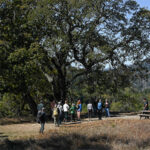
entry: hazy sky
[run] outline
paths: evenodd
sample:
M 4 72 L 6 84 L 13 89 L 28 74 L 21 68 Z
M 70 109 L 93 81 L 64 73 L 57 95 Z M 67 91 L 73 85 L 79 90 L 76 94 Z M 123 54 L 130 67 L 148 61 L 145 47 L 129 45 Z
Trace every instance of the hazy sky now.
M 150 0 L 136 0 L 138 4 L 140 4 L 141 7 L 145 7 L 149 9 L 150 11 Z

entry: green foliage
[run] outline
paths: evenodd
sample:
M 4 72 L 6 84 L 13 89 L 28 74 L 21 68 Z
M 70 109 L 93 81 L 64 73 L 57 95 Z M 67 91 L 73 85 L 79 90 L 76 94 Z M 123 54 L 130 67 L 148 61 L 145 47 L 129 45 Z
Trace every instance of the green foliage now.
M 87 106 L 84 102 L 82 105 L 82 113 L 87 113 Z
M 134 91 L 132 88 L 125 88 L 124 90 L 120 90 L 118 94 L 116 95 L 117 101 L 113 101 L 111 105 L 111 110 L 114 111 L 129 112 L 139 111 L 142 110 L 143 102 L 142 93 Z
M 139 104 L 137 100 L 134 100 L 134 104 L 133 101 L 131 104 L 130 101 L 126 102 L 119 101 L 117 102 L 112 102 L 111 105 L 111 111 L 124 112 L 134 112 L 142 110 L 142 105 L 140 102 Z
M 21 111 L 20 109 L 21 107 L 21 100 L 19 95 L 17 96 L 13 94 L 7 93 L 5 93 L 2 98 L 0 102 L 0 117 L 12 117 L 18 115 L 20 115 Z
M 118 101 L 120 102 L 112 102 L 111 105 L 111 111 L 115 111 L 120 112 L 124 111 L 124 108 L 122 102 Z

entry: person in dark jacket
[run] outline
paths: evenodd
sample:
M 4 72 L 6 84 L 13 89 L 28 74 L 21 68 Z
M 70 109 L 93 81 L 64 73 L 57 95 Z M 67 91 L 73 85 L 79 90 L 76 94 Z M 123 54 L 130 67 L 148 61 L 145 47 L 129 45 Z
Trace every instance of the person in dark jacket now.
M 44 110 L 44 106 L 42 109 L 43 110 L 39 110 L 37 116 L 39 120 L 39 122 L 41 126 L 40 131 L 39 132 L 43 134 L 44 130 L 44 128 L 46 120 L 46 115 Z
M 149 109 L 148 102 L 145 97 L 144 100 L 144 110 L 148 110 Z

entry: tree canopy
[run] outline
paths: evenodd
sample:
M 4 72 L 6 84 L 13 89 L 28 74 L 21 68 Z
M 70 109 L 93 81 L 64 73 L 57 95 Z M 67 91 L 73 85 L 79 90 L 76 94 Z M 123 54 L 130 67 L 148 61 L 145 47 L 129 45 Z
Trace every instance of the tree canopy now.
M 1 84 L 0 91 L 2 95 L 6 93 L 13 93 L 16 95 L 20 94 L 22 101 L 29 104 L 31 110 L 34 115 L 36 114 L 36 104 L 38 100 L 46 98 L 47 100 L 54 99 L 58 101 L 66 99 L 73 88 L 77 86 L 77 89 L 80 90 L 79 84 L 76 83 L 82 82 L 87 84 L 85 88 L 93 89 L 93 86 L 99 89 L 100 93 L 107 89 L 115 93 L 118 88 L 124 88 L 130 84 L 131 77 L 134 73 L 134 69 L 128 65 L 130 64 L 140 66 L 144 61 L 148 62 L 149 55 L 150 33 L 150 12 L 144 8 L 140 8 L 138 4 L 133 0 L 70 0 L 42 0 L 38 1 L 34 0 L 0 0 L 0 7 L 0 84 Z M 91 93 L 95 91 L 90 90 Z

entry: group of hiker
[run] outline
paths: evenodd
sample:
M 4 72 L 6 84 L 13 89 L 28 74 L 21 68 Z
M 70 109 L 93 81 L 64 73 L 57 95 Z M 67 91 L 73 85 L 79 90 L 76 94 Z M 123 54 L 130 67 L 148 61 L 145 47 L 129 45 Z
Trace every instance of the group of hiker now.
M 76 105 L 73 101 L 69 106 L 67 99 L 63 105 L 61 104 L 63 103 L 59 102 L 52 101 L 50 104 L 51 115 L 54 121 L 55 126 L 59 126 L 62 122 L 62 121 L 67 122 L 70 120 L 71 122 L 76 121 L 81 121 L 82 104 L 80 99 L 78 99 Z M 104 105 L 101 100 L 100 98 L 97 102 L 96 100 L 94 104 L 90 100 L 87 104 L 88 118 L 90 122 L 91 119 L 93 114 L 99 115 L 98 116 L 99 120 L 103 119 L 102 118 L 102 114 L 104 111 L 105 110 L 106 117 L 110 117 L 109 109 L 110 105 L 107 99 L 106 98 Z M 46 119 L 46 115 L 44 109 L 45 109 L 43 103 L 41 102 L 37 107 L 38 111 L 37 116 L 37 122 L 41 124 L 40 133 L 43 133 L 44 129 L 44 127 Z
M 93 112 L 96 117 L 96 113 L 100 121 L 102 119 L 102 115 L 105 110 L 105 115 L 106 117 L 110 117 L 110 112 L 109 111 L 110 105 L 107 99 L 106 99 L 104 104 L 103 104 L 101 99 L 99 99 L 98 102 L 97 102 L 93 104 L 92 103 L 90 100 L 89 103 L 87 105 L 88 115 L 89 121 L 90 121 L 92 117 L 92 114 Z
M 59 126 L 62 122 L 62 121 L 66 122 L 71 121 L 73 122 L 77 121 L 81 121 L 81 117 L 80 117 L 82 110 L 82 104 L 80 99 L 79 98 L 76 104 L 73 101 L 69 106 L 67 99 L 63 105 L 61 104 L 63 103 L 59 102 L 52 101 L 50 104 L 51 115 L 54 121 L 55 126 Z M 98 116 L 98 119 L 101 120 L 103 115 L 104 112 L 106 117 L 110 117 L 110 111 L 109 113 L 110 104 L 108 100 L 106 99 L 103 103 L 101 99 L 99 99 L 95 101 L 88 101 L 87 106 L 88 117 L 89 121 L 90 121 L 93 115 L 96 116 Z M 43 103 L 41 102 L 37 107 L 38 111 L 37 116 L 37 122 L 41 124 L 40 133 L 43 133 L 44 129 L 45 121 L 46 123 L 46 118 L 45 109 Z M 147 99 L 144 99 L 144 110 L 149 110 L 148 103 Z
M 60 125 L 62 121 L 67 122 L 69 119 L 69 115 L 70 113 L 70 117 L 71 121 L 75 121 L 76 115 L 77 113 L 77 120 L 80 121 L 80 116 L 82 109 L 82 105 L 80 100 L 77 101 L 77 104 L 73 103 L 72 102 L 71 106 L 69 106 L 67 99 L 63 105 L 61 105 L 61 102 L 58 102 L 58 104 L 54 102 L 55 103 L 51 105 L 52 115 L 52 116 L 54 119 L 54 124 L 58 126 Z

